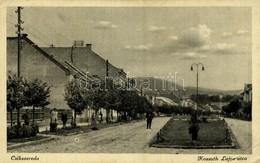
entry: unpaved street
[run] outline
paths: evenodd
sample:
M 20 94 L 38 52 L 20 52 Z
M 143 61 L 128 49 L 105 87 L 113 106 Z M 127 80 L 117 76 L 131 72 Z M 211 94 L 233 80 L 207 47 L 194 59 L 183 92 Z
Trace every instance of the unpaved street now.
M 159 118 L 155 118 L 153 122 L 152 129 L 146 129 L 146 121 L 142 121 L 133 123 L 130 123 L 118 126 L 111 127 L 96 131 L 92 131 L 88 133 L 83 133 L 78 135 L 68 136 L 61 136 L 55 140 L 49 142 L 36 145 L 21 147 L 10 150 L 7 152 L 44 153 L 165 153 L 182 154 L 186 153 L 197 154 L 201 153 L 202 154 L 249 154 L 251 147 L 251 122 L 229 119 L 227 119 L 227 122 L 231 127 L 238 140 L 240 145 L 240 149 L 183 149 L 163 148 L 159 148 L 149 147 L 148 144 L 149 142 L 163 126 L 169 119 L 169 117 L 163 117 Z

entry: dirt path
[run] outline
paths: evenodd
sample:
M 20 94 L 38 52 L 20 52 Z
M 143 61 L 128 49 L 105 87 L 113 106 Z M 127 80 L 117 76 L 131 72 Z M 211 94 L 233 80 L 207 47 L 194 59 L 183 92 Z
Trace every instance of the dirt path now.
M 106 128 L 104 129 L 78 135 L 62 137 L 59 139 L 46 143 L 32 146 L 28 146 L 14 149 L 9 152 L 25 152 L 56 153 L 76 152 L 77 153 L 93 153 L 91 152 L 100 153 L 125 153 L 142 152 L 143 148 L 148 148 L 148 142 L 150 141 L 169 119 L 169 117 L 163 117 L 161 118 L 155 118 L 152 125 L 152 129 L 146 129 L 146 121 L 144 121 Z

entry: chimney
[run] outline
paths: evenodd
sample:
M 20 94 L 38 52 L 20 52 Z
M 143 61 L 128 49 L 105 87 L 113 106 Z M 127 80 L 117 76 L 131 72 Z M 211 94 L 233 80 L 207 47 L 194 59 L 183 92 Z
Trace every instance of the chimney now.
M 86 44 L 86 46 L 87 50 L 91 51 L 91 48 L 92 44 Z
M 23 35 L 21 36 L 26 38 L 28 35 L 29 34 L 21 34 Z

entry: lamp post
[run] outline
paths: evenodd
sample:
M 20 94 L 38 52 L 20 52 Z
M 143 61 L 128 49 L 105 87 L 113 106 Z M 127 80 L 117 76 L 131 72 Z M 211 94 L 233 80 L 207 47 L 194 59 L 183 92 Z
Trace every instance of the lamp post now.
M 201 66 L 201 70 L 204 71 L 205 69 L 203 64 L 201 63 L 194 63 L 191 65 L 191 69 L 189 70 L 193 71 L 194 70 L 193 67 L 195 66 L 197 71 L 196 72 L 196 82 L 197 86 L 196 95 L 196 102 L 198 105 L 198 86 L 199 72 L 198 74 L 199 70 L 199 66 Z

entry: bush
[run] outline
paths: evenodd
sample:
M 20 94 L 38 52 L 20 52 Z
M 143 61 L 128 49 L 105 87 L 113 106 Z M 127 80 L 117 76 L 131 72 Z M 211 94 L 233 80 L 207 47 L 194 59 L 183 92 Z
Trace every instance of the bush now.
M 18 138 L 23 138 L 27 137 L 36 136 L 39 132 L 39 128 L 38 124 L 33 124 L 29 125 L 24 125 L 20 126 L 16 125 L 12 127 L 11 126 L 7 127 L 7 138 L 8 140 Z
M 9 126 L 8 128 L 7 126 L 7 137 L 8 141 L 10 139 L 16 138 L 16 129 L 13 127 Z
M 31 127 L 31 136 L 36 136 L 37 134 L 38 132 L 39 134 L 39 125 L 37 124 L 32 124 Z
M 23 128 L 23 136 L 26 137 L 30 137 L 31 135 L 31 130 L 32 132 L 31 126 L 24 125 Z

